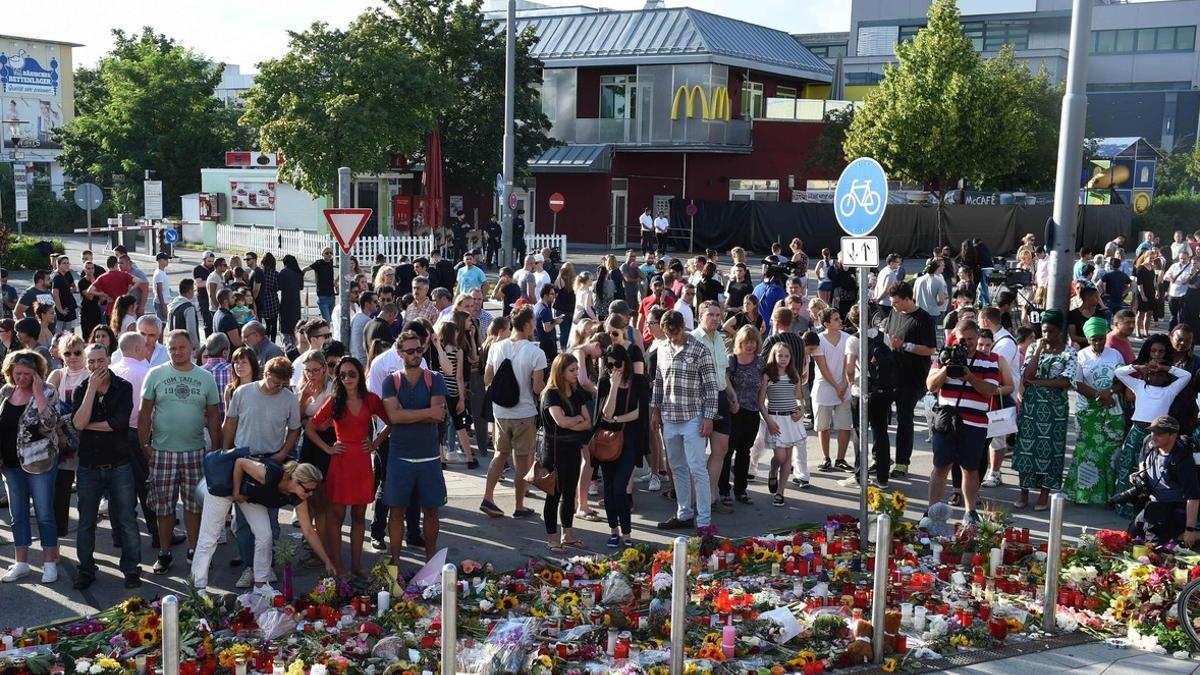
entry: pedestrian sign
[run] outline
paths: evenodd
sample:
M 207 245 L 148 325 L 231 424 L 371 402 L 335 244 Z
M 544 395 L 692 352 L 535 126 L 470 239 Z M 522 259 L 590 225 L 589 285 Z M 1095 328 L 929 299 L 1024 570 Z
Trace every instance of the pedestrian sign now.
M 863 157 L 852 161 L 842 173 L 837 184 L 834 196 L 835 215 L 844 232 L 852 236 L 865 236 L 874 230 L 882 220 L 888 197 L 887 177 L 879 163 L 875 159 Z

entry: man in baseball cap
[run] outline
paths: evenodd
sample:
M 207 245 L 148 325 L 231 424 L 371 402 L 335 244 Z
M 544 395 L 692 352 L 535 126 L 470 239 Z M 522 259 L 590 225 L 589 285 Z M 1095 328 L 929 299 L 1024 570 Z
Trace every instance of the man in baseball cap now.
M 1178 541 L 1190 549 L 1200 540 L 1200 530 L 1197 526 L 1197 518 L 1200 513 L 1200 483 L 1193 454 L 1194 444 L 1180 439 L 1180 424 L 1173 416 L 1159 415 L 1148 426 L 1149 436 L 1144 443 L 1137 473 L 1130 479 L 1144 485 L 1148 499 L 1131 524 L 1130 533 L 1136 537 L 1143 537 L 1151 543 L 1165 544 L 1170 541 Z

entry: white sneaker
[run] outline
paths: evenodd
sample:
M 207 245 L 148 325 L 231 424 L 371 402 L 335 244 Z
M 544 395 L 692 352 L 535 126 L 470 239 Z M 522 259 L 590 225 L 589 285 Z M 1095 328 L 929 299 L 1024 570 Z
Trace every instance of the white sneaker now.
M 48 584 L 55 583 L 58 579 L 58 568 L 56 562 L 43 562 L 43 572 L 41 582 L 44 584 Z
M 107 498 L 102 498 L 99 504 L 98 509 L 98 516 L 107 518 L 109 514 L 109 503 Z
M 447 464 L 466 464 L 468 461 L 464 452 L 455 450 L 457 451 L 447 453 Z
M 252 587 L 254 583 L 254 575 L 252 567 L 246 567 L 243 572 L 235 584 L 235 587 L 239 589 L 247 589 Z
M 638 475 L 633 479 L 635 484 L 644 484 L 650 481 L 652 476 L 655 474 L 651 471 L 647 471 Z
M 1002 485 L 1002 473 L 999 471 L 989 471 L 985 477 L 981 484 L 984 487 L 998 487 Z
M 662 487 L 662 482 L 661 478 L 657 473 L 653 473 L 649 479 L 648 488 L 649 491 L 654 492 L 660 491 Z
M 272 597 L 280 594 L 281 593 L 268 584 L 263 584 L 265 585 L 254 587 L 254 593 L 263 596 Z
M 27 575 L 31 572 L 29 565 L 23 562 L 17 562 L 12 565 L 4 576 L 0 578 L 0 582 L 7 583 L 15 582 Z

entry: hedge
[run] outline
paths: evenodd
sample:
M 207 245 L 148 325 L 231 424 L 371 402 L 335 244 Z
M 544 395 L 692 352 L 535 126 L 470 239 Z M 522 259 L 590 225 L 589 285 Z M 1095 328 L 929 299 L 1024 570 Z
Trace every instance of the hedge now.
M 0 266 L 10 270 L 25 270 L 50 269 L 50 263 L 48 258 L 37 246 L 38 241 L 46 241 L 50 244 L 53 251 L 60 254 L 65 252 L 62 242 L 57 240 L 41 240 L 26 236 L 21 236 L 9 233 L 3 242 L 3 250 L 0 254 Z
M 1159 235 L 1164 243 L 1172 241 L 1174 231 L 1179 230 L 1189 234 L 1200 228 L 1200 194 L 1177 194 L 1168 196 L 1160 196 L 1155 198 L 1150 208 L 1146 213 L 1134 216 L 1133 225 L 1135 232 L 1150 231 Z

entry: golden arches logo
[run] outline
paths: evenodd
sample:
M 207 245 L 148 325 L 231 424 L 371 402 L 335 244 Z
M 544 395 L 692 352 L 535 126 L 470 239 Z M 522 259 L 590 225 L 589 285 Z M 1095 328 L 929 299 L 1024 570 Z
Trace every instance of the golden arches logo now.
M 673 98 L 671 119 L 676 122 L 680 117 L 680 106 L 685 105 L 685 116 L 692 119 L 695 115 L 695 102 L 699 99 L 702 119 L 727 121 L 731 120 L 731 105 L 727 87 L 718 85 L 711 88 L 711 96 L 707 94 L 702 86 L 697 84 L 690 87 L 686 85 L 680 85 Z

